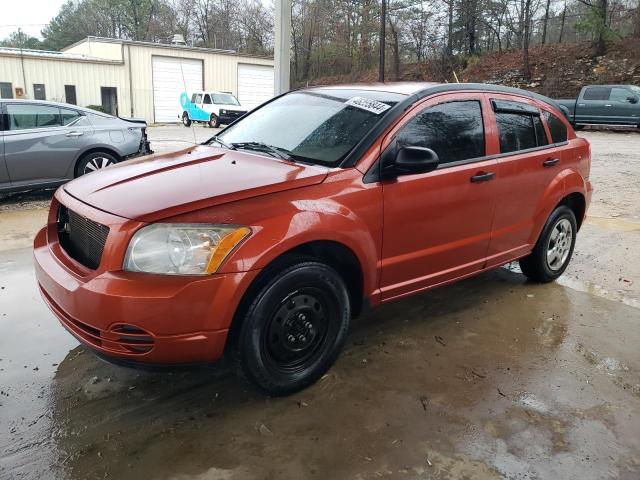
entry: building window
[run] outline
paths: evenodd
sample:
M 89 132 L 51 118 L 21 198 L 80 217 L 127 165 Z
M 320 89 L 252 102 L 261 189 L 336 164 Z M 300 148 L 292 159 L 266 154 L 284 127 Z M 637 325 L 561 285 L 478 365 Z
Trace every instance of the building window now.
M 13 95 L 12 84 L 8 82 L 0 82 L 0 98 L 5 99 L 9 99 L 13 98 Z
M 65 97 L 66 103 L 77 105 L 76 90 L 76 89 L 75 85 L 65 85 Z
M 45 84 L 33 84 L 34 98 L 34 99 L 39 100 L 46 100 Z

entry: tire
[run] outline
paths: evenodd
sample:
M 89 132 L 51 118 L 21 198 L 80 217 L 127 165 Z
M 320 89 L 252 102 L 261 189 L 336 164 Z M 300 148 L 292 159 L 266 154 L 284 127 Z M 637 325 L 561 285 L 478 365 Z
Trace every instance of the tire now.
M 219 128 L 220 124 L 221 124 L 219 119 L 215 114 L 211 114 L 210 118 L 208 122 L 209 127 L 214 128 Z
M 107 167 L 118 163 L 119 159 L 112 154 L 104 152 L 92 152 L 81 157 L 76 166 L 76 177 L 78 177 Z
M 523 274 L 533 281 L 541 283 L 546 283 L 554 281 L 563 274 L 569 263 L 575 246 L 577 227 L 575 215 L 569 207 L 563 205 L 556 208 L 549 217 L 533 250 L 529 256 L 520 259 L 519 263 Z
M 253 299 L 240 318 L 240 330 L 233 347 L 237 367 L 241 376 L 268 395 L 277 396 L 289 395 L 314 383 L 330 368 L 342 348 L 350 322 L 350 304 L 347 289 L 341 276 L 332 268 L 325 264 L 303 257 L 295 259 L 272 271 L 251 294 Z
M 190 127 L 192 122 L 191 121 L 189 117 L 187 112 L 183 112 L 182 118 L 182 122 L 185 127 Z

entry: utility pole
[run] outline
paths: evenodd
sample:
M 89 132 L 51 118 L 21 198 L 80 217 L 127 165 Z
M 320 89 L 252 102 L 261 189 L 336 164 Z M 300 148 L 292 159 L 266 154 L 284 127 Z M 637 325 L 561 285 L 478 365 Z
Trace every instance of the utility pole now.
M 290 90 L 290 78 L 291 26 L 291 12 L 292 0 L 275 0 L 274 4 L 275 10 L 275 43 L 274 48 L 275 72 L 275 90 L 274 94 L 279 95 Z
M 387 0 L 381 0 L 381 7 L 380 30 L 380 38 L 379 45 L 380 43 L 379 62 L 379 81 L 384 83 L 385 79 L 385 68 L 386 28 L 386 13 Z

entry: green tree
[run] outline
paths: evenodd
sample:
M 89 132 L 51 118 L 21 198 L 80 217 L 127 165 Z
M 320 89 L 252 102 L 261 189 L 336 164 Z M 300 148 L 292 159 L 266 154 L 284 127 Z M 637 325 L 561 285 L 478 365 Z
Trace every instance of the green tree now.
M 0 42 L 0 46 L 17 48 L 32 49 L 42 49 L 42 42 L 37 38 L 31 36 L 23 32 L 20 28 L 18 30 L 12 33 L 6 38 Z

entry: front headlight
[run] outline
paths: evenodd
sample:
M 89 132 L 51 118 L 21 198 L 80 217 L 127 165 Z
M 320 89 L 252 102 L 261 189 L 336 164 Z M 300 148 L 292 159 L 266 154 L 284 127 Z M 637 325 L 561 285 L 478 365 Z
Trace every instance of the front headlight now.
M 228 112 L 224 109 L 221 109 L 220 112 L 221 115 L 223 115 L 227 113 Z
M 250 228 L 239 226 L 195 224 L 152 224 L 141 229 L 135 233 L 129 244 L 127 251 L 123 268 L 128 271 L 175 275 L 204 275 L 215 273 L 229 253 L 251 233 Z

